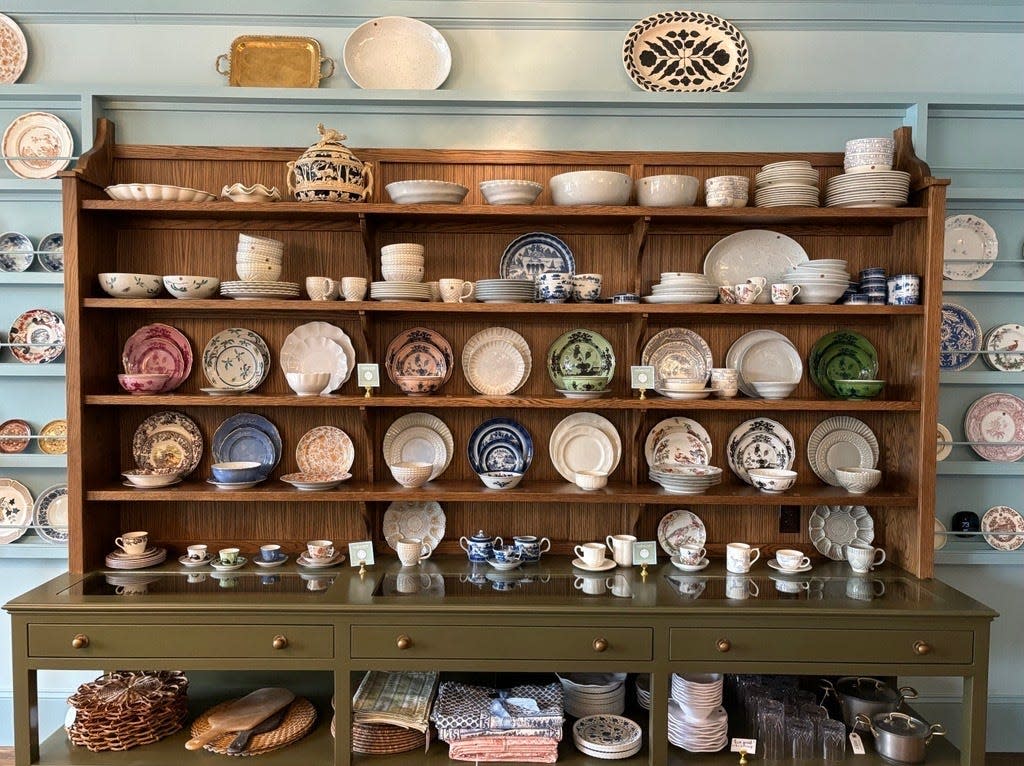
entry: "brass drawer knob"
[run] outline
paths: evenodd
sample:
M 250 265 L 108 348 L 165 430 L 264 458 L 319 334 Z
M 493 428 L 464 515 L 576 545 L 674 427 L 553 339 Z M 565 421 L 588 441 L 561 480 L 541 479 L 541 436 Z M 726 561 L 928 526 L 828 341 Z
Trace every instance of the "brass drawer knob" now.
M 84 634 L 76 634 L 72 640 L 71 644 L 74 649 L 82 649 L 88 647 L 90 643 L 88 636 Z
M 397 638 L 396 645 L 399 650 L 406 650 L 410 648 L 413 644 L 412 640 L 408 635 L 402 634 Z
M 608 641 L 604 638 L 595 638 L 592 645 L 594 651 L 600 653 L 604 652 L 608 649 L 609 645 Z
M 919 640 L 914 643 L 913 648 L 915 654 L 922 656 L 931 653 L 932 647 L 926 642 L 922 640 Z
M 277 635 L 273 638 L 272 645 L 275 650 L 282 650 L 288 647 L 289 643 L 287 637 L 283 635 Z
M 731 641 L 725 638 L 721 638 L 717 640 L 716 645 L 717 650 L 722 653 L 728 653 L 731 649 Z

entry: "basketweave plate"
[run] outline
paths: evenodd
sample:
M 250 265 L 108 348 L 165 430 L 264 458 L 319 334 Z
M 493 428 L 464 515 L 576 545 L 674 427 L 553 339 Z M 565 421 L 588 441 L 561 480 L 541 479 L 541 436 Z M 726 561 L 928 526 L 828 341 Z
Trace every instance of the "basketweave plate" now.
M 403 538 L 421 538 L 433 551 L 444 537 L 446 526 L 446 517 L 440 505 L 433 501 L 395 501 L 388 506 L 383 518 L 383 533 L 388 546 L 397 550 L 397 541 Z
M 950 303 L 942 303 L 939 344 L 940 348 L 939 362 L 941 371 L 961 371 L 967 369 L 974 361 L 982 346 L 983 336 L 982 328 L 976 317 L 967 309 L 961 305 Z
M 341 328 L 326 322 L 315 321 L 302 324 L 293 330 L 282 345 L 282 353 L 288 348 L 292 342 L 318 337 L 328 338 L 340 346 L 344 352 L 348 365 L 348 371 L 340 385 L 346 383 L 356 366 L 356 355 L 351 339 Z
M 56 419 L 44 425 L 39 434 L 39 448 L 43 453 L 52 455 L 67 454 L 67 421 L 64 419 Z
M 9 331 L 8 340 L 10 344 L 50 344 L 29 347 L 12 345 L 10 350 L 13 356 L 21 362 L 28 364 L 39 364 L 52 362 L 65 351 L 65 326 L 61 315 L 49 310 L 36 308 L 26 311 L 16 318 Z
M 251 391 L 263 383 L 269 373 L 270 353 L 265 341 L 256 333 L 245 328 L 228 328 L 214 335 L 207 344 L 203 353 L 203 371 L 212 387 Z
M 753 484 L 748 473 L 748 468 L 769 468 L 789 470 L 793 466 L 796 456 L 795 442 L 791 433 L 780 423 L 768 418 L 755 418 L 745 422 L 732 431 L 728 439 L 726 448 L 728 463 L 733 472 L 746 483 Z
M 529 468 L 532 461 L 534 448 L 532 439 L 526 428 L 516 421 L 506 418 L 493 418 L 482 423 L 476 427 L 470 437 L 467 448 L 469 461 L 474 471 L 478 473 L 490 471 L 512 471 L 523 473 Z
M 743 78 L 749 65 L 750 55 L 745 38 L 732 23 L 713 14 L 695 11 L 669 11 L 655 14 L 639 21 L 630 29 L 623 43 L 623 64 L 630 78 L 641 88 L 648 91 L 703 92 L 720 92 L 733 90 Z
M 816 475 L 823 481 L 832 486 L 841 486 L 835 475 L 835 469 L 847 467 L 874 468 L 877 464 L 877 442 L 873 434 L 864 426 L 867 433 L 840 428 L 820 433 L 815 429 L 808 441 L 807 459 Z
M 642 349 L 641 364 L 645 366 L 654 366 L 657 380 L 675 377 L 703 377 L 707 379 L 713 366 L 712 351 L 704 338 L 694 331 L 683 328 L 667 328 L 653 336 Z
M 971 445 L 972 449 L 985 460 L 997 462 L 1015 462 L 1024 457 L 1024 446 L 1019 446 L 1024 439 L 1024 399 L 1010 393 L 990 393 L 982 396 L 972 404 L 965 415 L 964 428 L 967 441 L 980 443 Z M 1018 446 L 999 446 L 1001 442 L 1015 442 Z
M 122 359 L 125 369 L 134 373 L 145 372 L 158 372 L 172 374 L 169 379 L 160 390 L 160 393 L 172 391 L 182 384 L 191 374 L 193 356 L 190 342 L 179 330 L 167 324 L 153 323 L 142 327 L 129 337 L 123 348 Z M 151 354 L 154 358 L 149 362 L 145 361 Z M 168 364 L 173 369 L 167 370 Z
M 989 271 L 998 255 L 998 239 L 995 231 L 985 220 L 977 216 L 966 214 L 949 216 L 945 220 L 944 257 L 943 274 L 946 279 L 960 281 L 977 280 Z
M 295 451 L 296 462 L 301 472 L 311 474 L 325 474 L 331 476 L 338 476 L 348 473 L 353 464 L 355 454 L 353 442 L 346 432 L 333 426 L 319 426 L 308 431 L 301 437 Z
M 986 511 L 981 520 L 981 531 L 985 533 L 984 537 L 987 543 L 996 550 L 1009 551 L 1014 551 L 1024 546 L 1024 517 L 1016 510 L 1007 506 L 994 506 Z M 1018 533 L 1015 535 L 986 534 L 995 532 L 1003 532 Z
M 438 463 L 434 463 L 435 469 L 431 476 L 431 481 L 442 474 L 450 464 L 454 454 L 454 438 L 448 426 L 439 418 L 429 413 L 418 412 L 407 414 L 395 420 L 385 433 L 382 447 L 385 458 L 389 463 L 405 461 L 420 462 L 435 462 L 425 457 L 417 457 L 431 454 L 425 451 L 427 444 L 422 444 L 407 455 L 403 455 L 404 449 L 397 452 L 400 456 L 396 461 L 388 460 L 389 456 L 395 454 L 395 440 L 406 428 L 425 427 L 435 432 L 441 439 L 444 445 L 445 453 L 443 464 L 438 471 Z
M 690 511 L 685 509 L 677 509 L 669 512 L 660 520 L 657 531 L 657 539 L 663 550 L 670 556 L 675 556 L 681 546 L 686 545 L 704 546 L 706 539 L 706 529 L 700 518 Z
M 1019 372 L 1024 371 L 1024 325 L 1013 323 L 1007 323 L 993 327 L 986 333 L 984 341 L 984 351 L 1001 351 L 1017 353 L 999 353 L 983 355 L 983 361 L 993 370 L 1008 372 Z
M 18 177 L 26 179 L 43 179 L 52 178 L 70 164 L 74 146 L 71 132 L 67 125 L 55 115 L 45 112 L 29 112 L 18 117 L 13 120 L 3 134 L 2 147 L 5 165 Z
M 37 534 L 43 539 L 51 543 L 60 544 L 66 543 L 69 537 L 68 522 L 68 489 L 67 484 L 58 484 L 47 488 L 37 497 L 34 505 L 33 518 Z
M 33 498 L 27 487 L 15 480 L 7 478 L 0 478 L 0 544 L 11 543 L 24 535 L 32 521 L 33 509 Z
M 332 59 L 322 57 L 319 41 L 310 37 L 270 35 L 242 35 L 233 40 L 228 54 L 218 57 L 215 65 L 219 74 L 227 74 L 229 86 L 249 87 L 317 88 L 322 78 L 330 77 L 334 70 L 334 63 Z M 228 62 L 228 72 L 221 71 L 220 63 L 225 57 Z M 322 65 L 330 61 L 329 72 L 325 75 L 321 73 Z
M 712 441 L 706 429 L 693 419 L 685 417 L 678 416 L 664 419 L 652 428 L 645 441 L 644 454 L 649 467 L 662 463 L 708 465 L 713 453 Z
M 392 340 L 387 349 L 385 357 L 385 365 L 390 379 L 397 384 L 396 376 L 432 375 L 443 375 L 443 382 L 447 383 L 450 379 L 454 369 L 452 348 L 449 342 L 441 335 L 427 328 L 416 327 L 401 333 Z
M 435 28 L 417 19 L 399 16 L 387 16 L 369 20 L 353 30 L 344 44 L 343 61 L 347 74 L 358 87 L 366 89 L 396 89 L 429 90 L 436 89 L 447 79 L 452 63 L 451 51 L 443 35 Z
M 613 378 L 615 367 L 615 356 L 610 342 L 597 332 L 586 329 L 574 329 L 565 333 L 555 340 L 548 348 L 546 364 L 548 373 L 556 389 L 563 390 L 569 388 L 564 381 L 564 376 L 604 376 L 606 385 Z
M 484 329 L 472 336 L 463 348 L 462 367 L 467 380 L 474 390 L 488 396 L 501 396 L 513 393 L 526 383 L 532 368 L 531 354 L 527 341 L 518 333 L 502 326 Z
M 574 274 L 576 268 L 573 253 L 566 243 L 554 235 L 542 232 L 531 232 L 516 238 L 504 249 L 499 266 L 499 274 L 502 279 L 527 280 L 534 282 L 539 275 L 546 273 L 559 273 Z
M 149 439 L 164 432 L 184 437 L 188 447 L 187 459 L 181 471 L 182 475 L 188 475 L 198 466 L 203 452 L 203 437 L 196 423 L 183 413 L 168 411 L 149 416 L 135 431 L 132 444 L 133 454 L 137 467 L 147 469 L 158 470 L 161 465 L 159 453 L 154 454 L 155 445 Z M 145 449 L 148 443 L 150 450 Z
M 850 543 L 856 541 L 867 544 L 872 542 L 874 538 L 873 520 L 864 506 L 822 506 L 816 506 L 809 519 L 809 536 L 816 549 L 822 554 L 833 560 L 841 561 L 846 559 L 846 546 Z

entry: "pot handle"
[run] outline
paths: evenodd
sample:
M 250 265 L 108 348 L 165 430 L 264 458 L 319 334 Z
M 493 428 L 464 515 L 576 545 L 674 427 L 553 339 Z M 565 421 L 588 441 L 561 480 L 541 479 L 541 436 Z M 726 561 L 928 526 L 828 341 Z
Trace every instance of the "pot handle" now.
M 898 687 L 899 698 L 899 702 L 897 706 L 901 705 L 904 700 L 909 699 L 917 699 L 919 695 L 916 689 L 908 686 Z
M 318 79 L 327 79 L 334 75 L 336 67 L 333 59 L 329 57 L 321 57 L 318 75 Z M 323 72 L 325 63 L 329 65 L 326 73 Z
M 859 728 L 863 728 L 870 731 L 875 736 L 875 732 L 870 719 L 866 714 L 857 714 L 854 721 L 853 730 L 855 731 Z
M 230 76 L 230 58 L 228 54 L 219 54 L 215 60 L 215 69 L 217 73 L 226 76 Z M 222 62 L 227 65 L 226 69 L 221 69 Z
M 933 737 L 938 736 L 947 736 L 947 729 L 940 723 L 930 725 L 930 732 L 925 741 L 926 745 L 930 743 Z
M 820 705 L 823 706 L 830 696 L 834 696 L 838 699 L 834 685 L 829 679 L 821 679 L 819 687 L 824 692 L 821 700 Z
M 371 163 L 365 161 L 361 175 L 365 185 L 362 195 L 362 201 L 365 201 L 372 195 L 374 182 Z
M 286 177 L 288 194 L 294 195 L 294 188 L 292 178 L 293 171 L 295 163 L 290 161 L 286 163 L 286 167 L 288 168 L 288 172 Z

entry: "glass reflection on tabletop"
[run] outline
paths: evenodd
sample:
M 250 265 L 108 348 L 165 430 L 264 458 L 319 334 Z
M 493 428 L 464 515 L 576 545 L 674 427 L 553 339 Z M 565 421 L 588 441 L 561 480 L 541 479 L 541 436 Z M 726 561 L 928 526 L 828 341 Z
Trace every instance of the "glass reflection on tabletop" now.
M 127 598 L 140 598 L 172 595 L 277 593 L 294 594 L 326 591 L 337 575 L 277 574 L 269 575 L 264 573 L 237 571 L 228 572 L 190 571 L 186 572 L 121 572 L 93 573 L 72 585 L 66 592 L 73 595 L 88 596 L 109 596 Z

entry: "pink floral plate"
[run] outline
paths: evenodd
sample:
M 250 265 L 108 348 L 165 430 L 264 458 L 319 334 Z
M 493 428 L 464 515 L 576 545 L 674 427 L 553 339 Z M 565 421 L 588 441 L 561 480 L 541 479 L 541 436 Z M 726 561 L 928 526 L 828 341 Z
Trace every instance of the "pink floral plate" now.
M 319 426 L 305 433 L 300 439 L 296 449 L 296 460 L 301 472 L 305 474 L 321 474 L 329 477 L 347 474 L 354 461 L 355 452 L 351 438 L 341 429 L 331 426 Z
M 155 323 L 140 328 L 125 343 L 122 360 L 126 373 L 157 373 L 168 374 L 172 376 L 162 388 L 161 392 L 173 391 L 187 379 L 191 372 L 193 357 L 191 346 L 187 338 L 175 328 L 165 324 Z
M 9 333 L 9 341 L 12 345 L 11 352 L 21 363 L 38 364 L 51 362 L 59 357 L 65 350 L 65 326 L 61 315 L 46 309 L 32 309 L 23 313 L 14 321 Z
M 987 510 L 981 520 L 981 531 L 985 533 L 1003 532 L 1017 534 L 984 534 L 985 540 L 992 548 L 1005 551 L 1014 551 L 1024 546 L 1024 517 L 1016 510 L 1007 506 L 996 506 Z
M 0 453 L 10 454 L 23 452 L 28 447 L 31 434 L 31 427 L 26 421 L 19 419 L 11 419 L 0 424 Z
M 430 376 L 443 375 L 445 384 L 450 378 L 453 371 L 453 353 L 449 342 L 439 334 L 426 328 L 417 327 L 399 334 L 389 345 L 386 354 L 386 366 L 389 377 L 396 383 L 395 376 Z
M 1020 460 L 1024 455 L 1024 399 L 1012 394 L 1004 393 L 991 393 L 978 398 L 968 410 L 965 417 L 965 432 L 968 442 L 985 442 L 989 444 L 971 444 L 973 450 L 985 460 L 999 462 L 1014 462 Z M 1001 442 L 1012 443 L 1012 446 L 998 446 Z
M 706 540 L 706 530 L 702 520 L 689 510 L 681 509 L 669 512 L 661 519 L 657 531 L 658 541 L 664 551 L 670 556 L 674 556 L 681 545 L 692 545 L 703 546 Z

